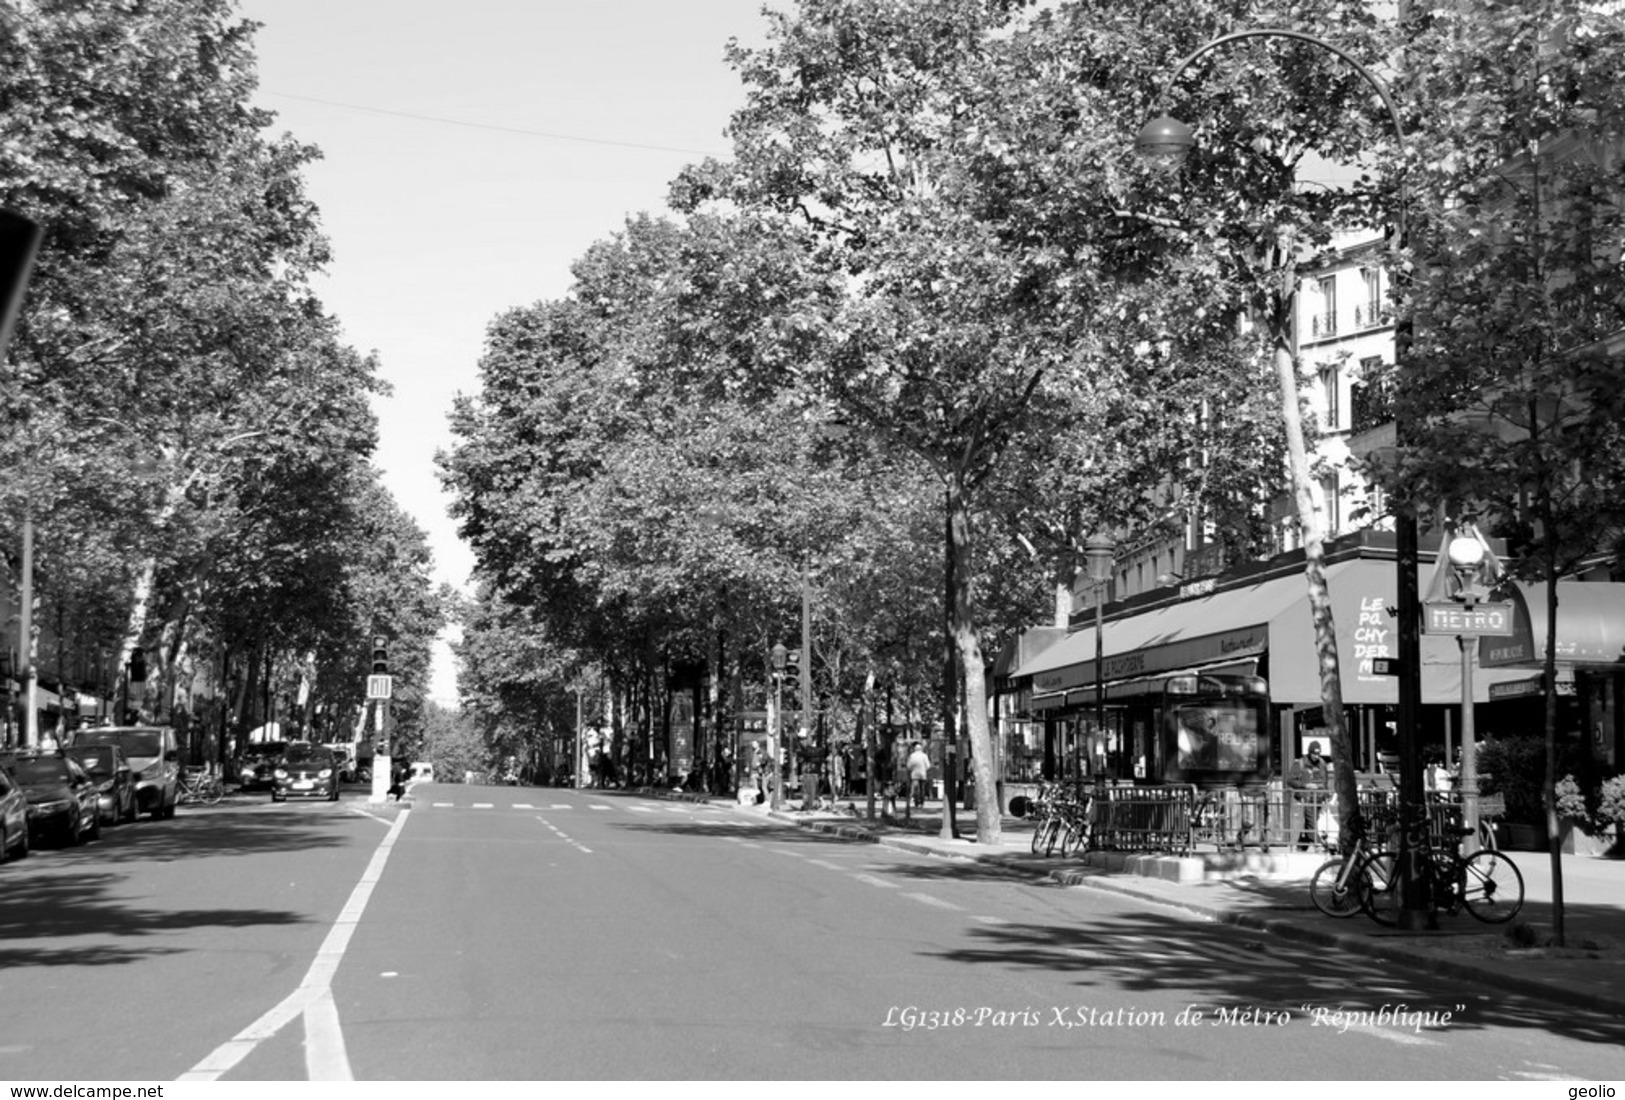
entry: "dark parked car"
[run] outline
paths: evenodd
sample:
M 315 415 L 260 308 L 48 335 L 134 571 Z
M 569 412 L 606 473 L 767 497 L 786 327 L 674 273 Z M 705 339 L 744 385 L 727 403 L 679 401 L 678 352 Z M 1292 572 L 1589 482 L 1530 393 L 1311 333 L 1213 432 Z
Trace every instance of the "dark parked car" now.
M 26 796 L 14 780 L 5 762 L 0 761 L 0 861 L 10 858 L 21 858 L 27 855 L 30 849 Z
M 96 839 L 100 832 L 99 793 L 97 785 L 77 762 L 61 751 L 18 753 L 12 758 L 11 773 L 27 799 L 28 825 L 32 840 L 50 837 L 69 844 L 77 844 L 86 839 Z
M 339 797 L 338 766 L 330 749 L 320 745 L 296 742 L 290 745 L 273 772 L 272 800 L 279 802 L 291 797 L 321 798 L 335 802 Z
M 74 746 L 117 745 L 122 751 L 135 777 L 138 812 L 149 813 L 154 819 L 174 817 L 179 795 L 179 753 L 174 729 L 165 727 L 102 727 L 83 731 L 75 736 Z
M 64 751 L 79 763 L 98 786 L 100 815 L 103 823 L 116 825 L 136 821 L 138 806 L 135 775 L 118 745 L 75 745 Z
M 273 786 L 273 773 L 277 762 L 288 749 L 288 742 L 280 741 L 253 742 L 245 747 L 240 755 L 235 772 L 241 790 L 267 789 Z

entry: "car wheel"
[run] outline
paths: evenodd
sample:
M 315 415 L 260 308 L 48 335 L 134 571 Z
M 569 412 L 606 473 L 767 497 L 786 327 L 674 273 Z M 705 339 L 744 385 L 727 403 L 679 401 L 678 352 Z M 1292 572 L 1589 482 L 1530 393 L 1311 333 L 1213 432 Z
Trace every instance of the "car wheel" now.
M 26 821 L 10 850 L 10 855 L 13 861 L 27 857 L 30 851 L 30 839 Z
M 76 846 L 83 842 L 84 830 L 82 819 L 76 811 L 74 817 L 66 826 L 64 839 L 67 845 Z
M 100 816 L 99 811 L 91 817 L 91 823 L 86 831 L 88 839 L 92 841 L 99 841 L 101 834 L 101 821 Z
M 120 819 L 125 823 L 134 823 L 137 819 L 137 805 L 133 796 L 128 800 L 127 811 Z
M 274 791 L 271 795 L 272 802 L 277 803 L 283 802 L 285 800 L 283 796 L 275 792 Z

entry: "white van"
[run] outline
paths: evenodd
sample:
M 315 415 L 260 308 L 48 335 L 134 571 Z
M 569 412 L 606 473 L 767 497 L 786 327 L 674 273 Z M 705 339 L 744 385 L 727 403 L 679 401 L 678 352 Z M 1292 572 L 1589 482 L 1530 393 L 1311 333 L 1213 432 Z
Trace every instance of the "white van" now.
M 73 745 L 116 745 L 121 748 L 136 781 L 137 812 L 148 813 L 155 819 L 173 817 L 178 800 L 179 754 L 174 730 L 166 727 L 98 727 L 79 731 L 73 738 Z
M 434 770 L 432 762 L 419 762 L 410 763 L 410 770 L 409 781 L 418 782 L 432 782 L 434 778 Z

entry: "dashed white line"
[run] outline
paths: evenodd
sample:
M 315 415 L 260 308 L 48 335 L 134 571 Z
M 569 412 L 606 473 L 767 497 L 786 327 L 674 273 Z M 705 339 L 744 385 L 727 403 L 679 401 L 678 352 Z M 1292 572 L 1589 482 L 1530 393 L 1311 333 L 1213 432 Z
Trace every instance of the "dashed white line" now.
M 866 874 L 858 874 L 853 877 L 858 881 L 871 885 L 890 889 L 894 889 L 898 888 L 898 884 L 882 879 L 877 876 Z
M 472 809 L 492 809 L 494 804 L 486 802 L 477 802 L 472 804 Z
M 917 893 L 905 893 L 903 896 L 937 908 L 953 911 L 963 911 L 961 907 L 954 904 L 927 894 Z

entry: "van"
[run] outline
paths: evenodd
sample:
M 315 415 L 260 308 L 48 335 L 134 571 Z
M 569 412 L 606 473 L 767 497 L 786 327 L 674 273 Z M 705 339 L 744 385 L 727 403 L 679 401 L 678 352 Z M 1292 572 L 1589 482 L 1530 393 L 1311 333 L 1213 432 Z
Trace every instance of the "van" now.
M 175 731 L 168 727 L 101 727 L 80 731 L 73 739 L 74 746 L 115 745 L 120 748 L 136 780 L 136 799 L 138 812 L 150 814 L 153 819 L 174 817 L 179 791 L 179 754 Z
M 419 762 L 410 763 L 410 781 L 434 782 L 434 770 L 432 762 Z

